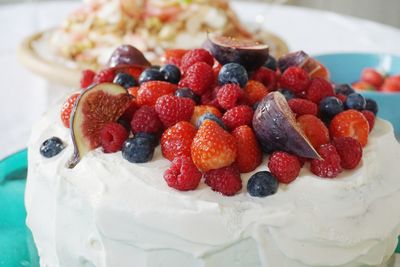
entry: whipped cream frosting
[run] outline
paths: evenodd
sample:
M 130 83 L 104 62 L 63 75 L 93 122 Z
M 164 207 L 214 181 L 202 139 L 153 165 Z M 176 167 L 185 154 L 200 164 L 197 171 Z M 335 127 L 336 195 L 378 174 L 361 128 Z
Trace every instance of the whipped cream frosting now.
M 225 197 L 213 191 L 202 182 L 196 191 L 180 192 L 168 187 L 163 179 L 163 173 L 170 163 L 163 158 L 158 147 L 151 162 L 139 164 L 130 163 L 122 158 L 121 153 L 105 154 L 99 148 L 87 154 L 73 170 L 64 167 L 73 151 L 69 131 L 63 127 L 59 119 L 60 106 L 56 106 L 34 127 L 30 141 L 28 158 L 29 162 L 26 193 L 27 223 L 32 231 L 39 253 L 42 267 L 123 267 L 127 266 L 144 267 L 170 267 L 174 266 L 199 267 L 265 267 L 288 266 L 293 267 L 326 266 L 356 267 L 361 266 L 383 266 L 394 252 L 400 230 L 400 210 L 397 206 L 400 201 L 400 146 L 395 139 L 392 126 L 388 122 L 378 119 L 365 148 L 362 161 L 357 169 L 344 172 L 334 179 L 317 178 L 305 166 L 296 180 L 287 186 L 281 184 L 276 194 L 265 198 L 251 197 L 246 190 L 247 181 L 253 172 L 242 176 L 244 186 L 240 193 L 232 197 Z M 54 158 L 46 159 L 40 155 L 39 148 L 42 142 L 51 136 L 58 136 L 66 142 L 67 148 Z M 267 169 L 265 161 L 255 172 Z

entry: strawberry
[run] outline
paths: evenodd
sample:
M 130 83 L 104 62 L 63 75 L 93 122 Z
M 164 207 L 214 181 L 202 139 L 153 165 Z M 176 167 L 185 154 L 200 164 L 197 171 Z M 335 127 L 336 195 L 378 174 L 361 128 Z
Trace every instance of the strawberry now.
M 196 63 L 201 62 L 203 62 L 207 64 L 212 67 L 214 64 L 214 59 L 212 55 L 207 50 L 200 48 L 201 49 L 196 49 L 190 50 L 182 56 L 181 64 L 180 68 L 184 74 L 190 67 Z
M 330 142 L 329 132 L 327 128 L 323 122 L 317 117 L 313 115 L 309 115 L 307 114 L 300 116 L 297 120 L 297 121 L 304 133 L 311 143 L 315 149 L 324 144 L 326 144 Z
M 325 66 L 318 62 L 317 61 L 318 67 L 318 69 L 317 69 L 311 73 L 310 72 L 310 77 L 313 78 L 318 78 L 316 77 L 322 78 L 326 80 L 329 80 L 330 75 L 328 70 Z
M 262 100 L 269 92 L 269 91 L 261 82 L 254 80 L 249 80 L 244 89 L 244 95 L 247 100 L 249 103 L 249 105 L 253 105 L 257 102 Z
M 261 67 L 253 74 L 252 79 L 253 80 L 260 82 L 270 91 L 272 91 L 276 89 L 277 85 L 278 77 L 275 71 L 272 70 L 265 67 Z
M 170 83 L 163 81 L 149 81 L 141 84 L 139 89 L 137 93 L 137 98 L 136 100 L 139 105 L 143 105 L 154 106 L 158 98 L 164 95 L 171 95 L 176 91 L 177 87 L 175 84 Z
M 205 120 L 199 129 L 194 138 L 191 148 L 191 154 L 193 161 L 199 170 L 205 172 L 212 169 L 217 169 L 231 165 L 235 161 L 237 153 L 237 147 L 235 138 L 218 125 L 217 123 L 211 120 Z
M 204 62 L 198 62 L 188 68 L 182 80 L 180 80 L 179 85 L 180 88 L 187 87 L 191 89 L 195 94 L 200 95 L 204 94 L 206 92 L 211 89 L 215 81 L 214 74 L 213 70 L 211 66 Z
M 359 81 L 354 83 L 353 82 L 352 87 L 355 89 L 359 91 L 373 91 L 377 89 L 372 85 L 366 82 L 362 81 Z
M 398 76 L 391 76 L 385 79 L 385 80 L 381 88 L 381 91 L 388 92 L 400 92 L 400 75 L 396 75 Z
M 188 52 L 188 50 L 184 49 L 166 49 L 162 59 L 164 63 L 169 64 L 173 64 L 177 66 L 180 66 L 182 58 L 184 55 L 184 54 Z
M 241 173 L 245 173 L 250 172 L 254 170 L 261 164 L 262 160 L 262 153 L 253 130 L 247 125 L 243 125 L 236 128 L 232 133 L 233 137 L 236 139 L 237 145 L 237 152 L 236 163 Z
M 63 124 L 66 128 L 70 128 L 70 118 L 71 112 L 75 102 L 80 95 L 80 93 L 78 92 L 76 92 L 69 97 L 63 105 L 61 111 L 61 119 Z
M 93 83 L 93 80 L 96 74 L 95 72 L 89 69 L 82 71 L 82 74 L 80 82 L 80 88 L 84 89 Z
M 169 127 L 175 124 L 180 121 L 190 121 L 193 114 L 195 105 L 194 101 L 188 98 L 182 98 L 175 96 L 168 95 L 164 95 L 158 99 L 155 105 L 155 109 L 160 119 L 165 127 Z
M 383 77 L 379 72 L 372 68 L 364 68 L 361 74 L 361 81 L 363 81 L 369 84 L 370 84 L 376 88 L 377 88 L 381 87 L 384 82 L 384 78 Z
M 207 113 L 211 113 L 215 115 L 216 117 L 221 118 L 222 116 L 221 112 L 215 107 L 214 106 L 206 105 L 197 105 L 199 106 L 195 106 L 193 114 L 191 119 L 191 123 L 195 126 L 197 125 L 197 122 L 199 118 L 203 115 Z
M 191 157 L 191 146 L 192 142 L 197 130 L 191 123 L 185 121 L 181 121 L 167 129 L 162 135 L 161 140 L 161 150 L 164 157 L 171 161 L 176 157 L 181 156 L 186 156 Z

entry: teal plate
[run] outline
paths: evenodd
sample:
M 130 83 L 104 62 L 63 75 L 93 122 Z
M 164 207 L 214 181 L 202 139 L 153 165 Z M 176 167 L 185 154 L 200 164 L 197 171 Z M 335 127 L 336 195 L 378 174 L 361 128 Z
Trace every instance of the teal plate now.
M 27 169 L 27 150 L 22 150 L 0 161 L 0 267 L 39 267 L 39 259 L 36 248 L 33 241 L 31 233 L 25 224 L 26 214 L 24 203 L 24 190 L 26 181 Z M 400 242 L 395 252 L 400 254 Z

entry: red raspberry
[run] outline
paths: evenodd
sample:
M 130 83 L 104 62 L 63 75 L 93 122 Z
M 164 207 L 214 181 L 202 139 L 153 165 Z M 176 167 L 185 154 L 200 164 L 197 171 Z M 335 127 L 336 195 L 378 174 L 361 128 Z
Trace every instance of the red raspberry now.
M 233 196 L 242 189 L 242 183 L 238 167 L 234 165 L 229 166 L 218 169 L 211 170 L 207 171 L 204 175 L 205 179 L 205 183 L 210 186 L 213 190 L 221 193 L 227 196 Z
M 66 101 L 63 105 L 61 111 L 61 119 L 63 124 L 66 128 L 70 128 L 70 117 L 72 110 L 73 107 L 76 100 L 80 95 L 80 93 L 78 92 L 73 94 L 66 100 Z
M 384 82 L 384 78 L 379 72 L 372 68 L 364 68 L 361 74 L 361 81 L 365 82 L 369 84 L 370 84 L 376 88 L 380 88 Z
M 324 144 L 317 149 L 317 151 L 322 158 L 321 160 L 317 159 L 312 159 L 310 167 L 311 172 L 320 177 L 329 178 L 334 178 L 342 172 L 341 161 L 340 157 L 335 147 L 331 144 Z
M 137 93 L 137 99 L 136 97 L 137 102 L 139 105 L 143 105 L 154 106 L 158 98 L 164 95 L 171 95 L 176 91 L 177 87 L 176 85 L 168 82 L 162 81 L 149 81 L 141 84 L 139 89 Z
M 257 102 L 262 100 L 269 92 L 269 91 L 261 82 L 253 80 L 249 80 L 244 89 L 244 93 L 245 97 L 249 103 L 249 105 L 253 105 Z
M 94 78 L 96 74 L 95 72 L 89 69 L 82 71 L 82 74 L 80 82 L 80 88 L 82 88 L 82 89 L 87 87 L 93 83 Z
M 244 105 L 240 105 L 228 110 L 224 115 L 223 114 L 222 120 L 225 126 L 229 127 L 230 129 L 234 129 L 242 125 L 246 125 L 251 126 L 252 124 L 253 115 L 254 113 L 252 108 L 248 106 Z
M 261 67 L 253 74 L 252 79 L 253 80 L 261 82 L 269 91 L 272 91 L 276 89 L 277 85 L 278 78 L 277 73 L 265 67 Z
M 360 143 L 355 139 L 350 137 L 338 137 L 340 138 L 335 138 L 333 141 L 333 145 L 334 145 L 339 155 L 341 160 L 340 164 L 343 169 L 355 169 L 361 160 L 362 156 L 362 147 Z
M 298 116 L 308 114 L 316 116 L 318 111 L 318 106 L 314 103 L 306 99 L 294 98 L 295 99 L 290 99 L 288 102 L 289 106 L 294 113 Z
M 161 150 L 164 157 L 172 161 L 175 157 L 182 156 L 191 156 L 191 145 L 194 137 L 197 131 L 195 127 L 190 123 L 185 121 L 181 121 L 164 131 L 161 138 Z
M 298 94 L 307 89 L 310 83 L 310 78 L 307 72 L 301 68 L 299 67 L 292 66 L 285 70 L 283 74 L 281 76 L 279 80 L 280 86 L 283 88 L 290 90 L 295 93 Z
M 200 182 L 202 174 L 196 167 L 192 161 L 190 157 L 180 156 L 182 157 L 176 157 L 172 162 L 171 166 L 166 170 L 164 174 L 164 178 L 168 185 L 169 186 L 176 189 L 180 191 L 185 191 L 192 190 L 196 189 Z
M 216 108 L 221 109 L 223 108 L 219 105 L 217 98 L 217 94 L 220 88 L 221 87 L 217 86 L 212 90 L 206 91 L 205 93 L 201 95 L 201 101 L 200 101 L 202 105 L 210 105 Z
M 132 118 L 131 123 L 131 128 L 133 133 L 143 132 L 147 133 L 151 133 L 155 134 L 161 132 L 163 126 L 154 107 L 146 106 L 142 106 L 135 112 Z
M 124 113 L 120 118 L 128 123 L 130 123 L 133 117 L 133 116 L 138 109 L 138 106 L 134 100 L 132 100 L 128 108 L 126 109 Z
M 343 94 L 337 94 L 336 97 L 340 100 L 343 102 L 341 103 L 345 103 L 347 98 L 347 96 Z
M 309 115 L 308 114 L 300 116 L 297 120 L 297 121 L 300 127 L 315 149 L 324 144 L 325 144 L 329 143 L 330 139 L 329 135 L 329 131 L 323 122 L 317 117 L 313 115 Z
M 157 112 L 160 119 L 165 127 L 169 127 L 175 124 L 180 121 L 190 121 L 193 114 L 195 105 L 194 101 L 188 98 L 182 98 L 170 95 L 166 95 L 159 98 L 156 103 L 155 108 Z
M 112 69 L 105 69 L 99 72 L 94 76 L 93 81 L 95 83 L 112 82 L 115 76 L 115 71 Z
M 110 123 L 105 124 L 101 130 L 100 132 L 100 136 L 101 146 L 103 147 L 103 151 L 106 153 L 113 153 L 121 150 L 123 144 L 128 137 L 128 133 L 125 128 L 121 125 L 115 122 L 108 122 Z
M 375 117 L 374 113 L 368 110 L 365 110 L 361 111 L 361 112 L 367 120 L 369 125 L 369 132 L 371 132 L 375 124 Z
M 185 74 L 184 78 L 179 82 L 179 87 L 189 87 L 195 94 L 200 95 L 204 94 L 206 92 L 211 89 L 215 81 L 212 67 L 207 64 L 203 62 L 199 62 L 189 67 Z
M 207 50 L 203 49 L 193 49 L 184 54 L 181 61 L 181 65 L 180 67 L 183 73 L 185 73 L 190 67 L 196 63 L 201 62 L 203 62 L 207 64 L 212 67 L 214 64 L 214 59 L 212 55 Z
M 289 153 L 281 151 L 277 151 L 272 153 L 269 159 L 268 166 L 270 171 L 277 179 L 281 183 L 289 184 L 296 179 L 299 174 L 301 167 L 301 163 L 298 157 Z
M 232 136 L 236 139 L 237 146 L 237 150 L 236 163 L 241 173 L 245 173 L 250 172 L 254 170 L 261 164 L 262 160 L 262 152 L 258 143 L 255 135 L 253 131 L 248 125 L 243 125 L 238 127 L 232 132 Z
M 312 79 L 311 83 L 307 90 L 306 97 L 309 100 L 317 104 L 319 104 L 320 101 L 326 97 L 335 95 L 334 90 L 332 86 L 329 82 L 322 78 L 317 77 L 317 78 Z
M 230 109 L 236 106 L 237 103 L 239 99 L 242 95 L 242 90 L 238 84 L 229 83 L 220 87 L 220 88 L 217 94 L 217 99 L 220 106 L 225 109 Z

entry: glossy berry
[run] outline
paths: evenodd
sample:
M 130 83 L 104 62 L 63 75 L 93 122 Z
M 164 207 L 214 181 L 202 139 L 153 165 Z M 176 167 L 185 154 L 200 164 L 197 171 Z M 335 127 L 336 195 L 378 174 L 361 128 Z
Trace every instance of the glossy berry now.
M 144 163 L 149 161 L 152 159 L 154 152 L 154 146 L 150 139 L 147 138 L 135 137 L 131 138 L 130 138 L 125 141 L 122 147 L 122 154 L 123 158 L 132 163 Z
M 386 78 L 380 90 L 384 92 L 396 92 L 394 93 L 400 92 L 400 75 L 393 75 L 395 76 L 390 76 Z
M 288 101 L 292 99 L 295 98 L 295 94 L 290 90 L 286 89 L 279 89 L 278 91 L 282 94 L 283 94 L 287 102 Z
M 192 99 L 195 103 L 199 103 L 200 101 L 200 97 L 193 92 L 190 88 L 180 88 L 175 91 L 175 96 L 180 97 Z
M 113 80 L 115 76 L 115 71 L 112 69 L 105 69 L 99 72 L 94 76 L 93 81 L 95 83 L 113 82 Z
M 254 132 L 248 125 L 243 125 L 236 128 L 232 131 L 232 135 L 235 139 L 237 144 L 237 152 L 236 163 L 241 173 L 245 173 L 250 172 L 254 170 L 261 164 L 262 160 L 262 152 Z
M 275 58 L 273 56 L 269 55 L 267 60 L 264 64 L 264 68 L 265 67 L 274 71 L 276 71 L 277 67 L 277 62 Z
M 341 137 L 339 138 L 335 138 L 332 143 L 335 147 L 340 157 L 341 161 L 341 167 L 344 169 L 349 169 L 349 170 L 353 169 L 357 167 L 362 158 L 362 147 L 360 143 L 355 139 L 350 137 Z
M 366 105 L 366 101 L 364 97 L 361 94 L 357 93 L 353 93 L 349 95 L 348 95 L 345 103 L 345 107 L 348 109 L 363 110 L 365 109 Z
M 214 63 L 214 59 L 212 55 L 207 50 L 203 49 L 199 48 L 201 49 L 193 49 L 184 54 L 181 61 L 181 68 L 184 73 L 193 65 L 200 62 L 206 63 L 208 65 L 212 67 Z
M 129 74 L 121 72 L 116 75 L 113 81 L 113 83 L 114 83 L 118 84 L 127 89 L 129 88 L 137 85 L 137 82 L 134 77 Z
M 226 127 L 222 120 L 218 117 L 212 113 L 207 112 L 199 117 L 196 122 L 196 127 L 198 130 L 205 120 L 211 120 L 215 122 L 221 127 L 226 130 Z
M 223 123 L 229 128 L 233 130 L 237 127 L 244 125 L 246 125 L 251 126 L 252 124 L 253 115 L 254 113 L 252 108 L 246 105 L 239 105 L 225 112 L 222 118 Z
M 218 75 L 218 81 L 220 85 L 224 85 L 230 83 L 237 84 L 241 87 L 245 87 L 248 81 L 248 75 L 246 70 L 242 65 L 235 63 L 229 63 L 224 65 L 223 65 Z
M 180 70 L 176 65 L 170 64 L 166 64 L 160 68 L 161 75 L 163 76 L 163 80 L 177 85 L 181 78 L 181 74 Z
M 157 147 L 159 144 L 159 136 L 154 134 L 143 132 L 138 132 L 134 134 L 134 137 L 139 138 L 143 138 L 147 139 L 152 143 L 154 147 Z
M 307 89 L 310 83 L 310 78 L 307 72 L 301 68 L 299 67 L 292 66 L 292 67 L 287 68 L 283 73 L 280 78 L 279 81 L 280 86 L 293 92 L 293 93 L 298 94 Z
M 310 168 L 311 172 L 320 177 L 327 178 L 333 178 L 337 176 L 342 172 L 341 161 L 340 157 L 335 147 L 331 144 L 326 144 L 319 147 L 317 151 L 322 158 L 323 159 L 312 159 L 310 163 Z
M 126 129 L 121 125 L 118 123 L 114 122 L 110 122 L 106 124 L 105 124 L 101 130 L 100 133 L 100 142 L 104 152 L 107 153 L 113 153 L 121 150 L 123 144 L 128 137 L 128 133 Z
M 164 172 L 164 178 L 167 183 L 169 187 L 171 187 L 180 191 L 184 191 L 193 190 L 197 188 L 201 180 L 202 174 L 196 167 L 192 161 L 190 157 L 181 156 L 175 158 L 172 162 L 171 166 Z
M 287 184 L 295 180 L 299 174 L 301 167 L 300 159 L 296 156 L 282 151 L 277 151 L 272 153 L 269 159 L 268 164 L 269 171 L 276 177 L 279 182 Z
M 94 78 L 96 74 L 94 71 L 87 69 L 88 70 L 83 70 L 81 76 L 80 84 L 80 88 L 86 88 L 93 83 Z
M 260 82 L 255 80 L 249 80 L 247 84 L 244 89 L 244 95 L 250 105 L 252 105 L 262 100 L 269 92 L 267 88 Z
M 218 91 L 217 95 L 217 99 L 220 106 L 225 109 L 230 109 L 236 106 L 239 100 L 243 93 L 241 89 L 238 84 L 230 83 L 223 85 Z
M 158 99 L 155 106 L 155 109 L 161 121 L 165 127 L 169 127 L 180 121 L 190 121 L 193 114 L 194 110 L 195 103 L 191 99 L 185 98 L 181 98 L 174 96 L 166 95 L 159 98 Z
M 187 87 L 191 89 L 196 95 L 201 95 L 210 90 L 211 90 L 215 80 L 213 70 L 211 66 L 204 62 L 198 62 L 188 68 L 183 79 L 179 83 L 179 87 Z
M 319 104 L 320 101 L 326 97 L 335 95 L 332 85 L 329 82 L 322 78 L 316 78 L 312 79 L 311 83 L 307 90 L 306 94 L 306 98 L 311 101 L 317 104 Z
M 375 117 L 377 115 L 378 111 L 379 111 L 378 106 L 375 100 L 368 98 L 366 98 L 366 104 L 365 109 L 370 111 L 374 113 Z
M 365 110 L 361 111 L 361 112 L 367 120 L 369 125 L 369 132 L 371 132 L 374 127 L 375 123 L 375 117 L 374 113 L 368 110 Z
M 330 140 L 329 131 L 323 122 L 317 117 L 313 115 L 301 115 L 297 120 L 298 123 L 300 127 L 303 131 L 306 136 L 313 146 L 314 148 L 318 148 L 320 146 L 324 144 L 329 143 Z
M 137 104 L 142 105 L 154 106 L 158 98 L 164 95 L 173 95 L 177 88 L 176 84 L 172 84 L 164 81 L 147 81 L 149 82 L 142 83 L 137 93 L 137 97 L 136 100 Z
M 276 89 L 278 80 L 278 77 L 275 71 L 272 70 L 265 67 L 261 67 L 252 75 L 252 79 L 262 83 L 269 91 L 272 91 Z
M 242 183 L 239 170 L 235 165 L 224 167 L 223 168 L 215 169 L 207 171 L 204 175 L 205 183 L 210 186 L 212 190 L 220 193 L 226 196 L 230 196 L 234 195 L 242 189 Z
M 335 86 L 335 93 L 337 94 L 341 94 L 346 96 L 350 94 L 355 93 L 355 90 L 348 84 L 340 84 Z
M 248 193 L 252 196 L 255 197 L 264 197 L 275 194 L 277 191 L 279 186 L 279 182 L 278 181 L 270 172 L 266 171 L 261 171 L 252 175 L 248 181 L 247 188 Z
M 291 110 L 298 116 L 308 114 L 316 116 L 318 111 L 318 108 L 316 104 L 315 103 L 305 99 L 296 98 L 288 101 L 288 104 Z
M 134 114 L 130 123 L 132 131 L 134 134 L 140 132 L 150 133 L 155 134 L 160 133 L 163 128 L 163 124 L 159 118 L 157 113 L 154 107 L 146 106 L 141 106 Z
M 336 97 L 334 96 L 330 96 L 325 98 L 319 103 L 319 111 L 322 118 L 328 120 L 332 119 L 334 116 L 338 114 L 344 110 L 343 102 Z
M 195 127 L 190 123 L 185 121 L 181 121 L 164 131 L 161 138 L 161 149 L 163 156 L 167 159 L 171 161 L 175 158 L 179 156 L 186 156 L 190 157 L 191 153 L 191 145 L 194 137 L 197 131 Z
M 50 158 L 55 156 L 61 152 L 65 147 L 61 139 L 57 137 L 52 137 L 43 142 L 40 148 L 40 154 L 43 156 L 47 158 Z
M 160 81 L 164 80 L 164 78 L 160 71 L 158 69 L 152 68 L 148 68 L 143 71 L 139 77 L 139 84 L 141 84 L 150 81 Z
M 376 88 L 377 88 L 381 87 L 384 82 L 384 77 L 379 72 L 372 68 L 364 68 L 361 74 L 361 81 L 367 82 L 368 83 L 372 85 Z
M 164 54 L 163 57 L 166 63 L 171 64 L 173 64 L 180 67 L 182 58 L 189 50 L 183 49 L 166 49 Z
M 70 116 L 75 103 L 77 99 L 80 95 L 80 93 L 74 93 L 69 97 L 63 105 L 61 111 L 61 119 L 63 124 L 66 128 L 70 128 Z
M 222 114 L 221 113 L 216 107 L 209 105 L 198 105 L 196 106 L 195 106 L 193 114 L 191 119 L 191 123 L 195 126 L 197 125 L 197 121 L 198 121 L 200 117 L 207 113 L 210 113 L 214 115 L 219 118 L 222 118 Z

